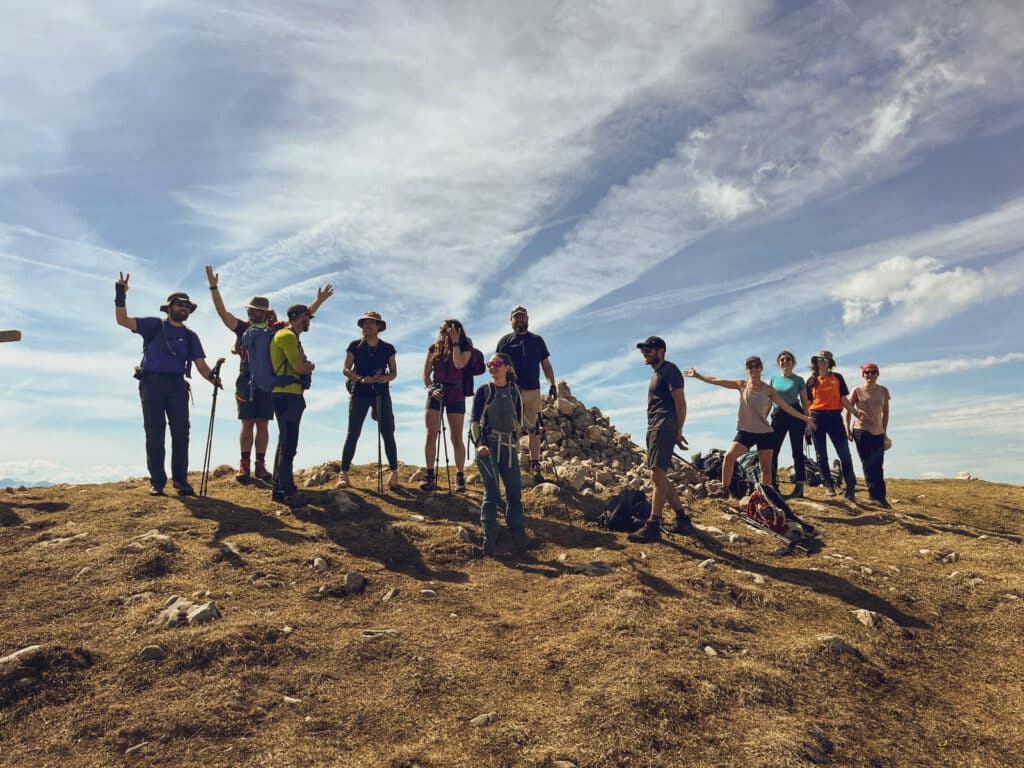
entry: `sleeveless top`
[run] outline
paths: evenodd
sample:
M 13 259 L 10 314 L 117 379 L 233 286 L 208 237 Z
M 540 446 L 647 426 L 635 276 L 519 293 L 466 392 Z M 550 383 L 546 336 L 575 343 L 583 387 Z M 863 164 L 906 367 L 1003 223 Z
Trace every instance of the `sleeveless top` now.
M 755 433 L 765 433 L 774 431 L 766 417 L 772 402 L 769 396 L 769 385 L 762 382 L 762 386 L 759 391 L 752 389 L 749 383 L 745 383 L 743 388 L 739 390 L 740 398 L 740 405 L 737 417 L 737 430 Z

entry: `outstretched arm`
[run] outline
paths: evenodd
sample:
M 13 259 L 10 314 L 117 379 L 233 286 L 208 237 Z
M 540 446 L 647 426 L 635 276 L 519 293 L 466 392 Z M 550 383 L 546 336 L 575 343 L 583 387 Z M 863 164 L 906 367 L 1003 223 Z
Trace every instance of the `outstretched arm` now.
M 810 425 L 814 429 L 814 420 L 795 409 L 785 402 L 783 398 L 773 388 L 769 388 L 769 397 L 786 413 Z
M 126 306 L 126 295 L 128 288 L 128 283 L 130 275 L 119 272 L 119 279 L 115 284 L 115 319 L 117 324 L 128 329 L 134 333 L 137 328 L 136 319 L 128 316 Z
M 696 378 L 704 382 L 725 388 L 738 390 L 742 388 L 743 382 L 737 380 L 727 379 L 722 379 L 703 375 L 699 373 L 693 368 L 688 368 L 682 372 L 687 376 Z
M 319 288 L 315 299 L 309 304 L 310 313 L 315 315 L 322 304 L 334 294 L 333 285 L 328 283 L 324 286 Z
M 207 265 L 205 269 L 213 302 L 217 312 L 225 326 L 231 331 L 235 331 L 239 323 L 239 319 L 227 310 L 225 306 L 221 295 L 219 291 L 219 275 L 213 271 L 212 266 Z

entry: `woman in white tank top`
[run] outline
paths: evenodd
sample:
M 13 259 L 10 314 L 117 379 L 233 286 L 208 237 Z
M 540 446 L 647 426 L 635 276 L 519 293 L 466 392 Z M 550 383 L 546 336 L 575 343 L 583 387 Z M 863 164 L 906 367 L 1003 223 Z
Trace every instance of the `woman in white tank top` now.
M 739 408 L 737 416 L 737 432 L 723 459 L 722 468 L 722 484 L 732 496 L 740 496 L 731 488 L 736 460 L 752 446 L 757 445 L 761 479 L 772 477 L 771 469 L 774 450 L 774 433 L 767 416 L 772 402 L 788 414 L 809 424 L 814 428 L 814 420 L 789 406 L 772 387 L 761 379 L 763 364 L 758 356 L 747 357 L 745 364 L 748 375 L 747 379 L 723 379 L 702 375 L 693 368 L 686 369 L 683 374 L 723 388 L 738 390 L 739 394 Z

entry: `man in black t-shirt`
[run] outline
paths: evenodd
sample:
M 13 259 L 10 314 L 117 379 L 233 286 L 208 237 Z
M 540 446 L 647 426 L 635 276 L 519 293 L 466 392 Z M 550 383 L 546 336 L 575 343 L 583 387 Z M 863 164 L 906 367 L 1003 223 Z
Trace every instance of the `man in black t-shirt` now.
M 526 309 L 519 305 L 512 309 L 510 317 L 513 332 L 505 335 L 497 342 L 496 353 L 509 355 L 516 373 L 523 403 L 523 417 L 528 429 L 531 460 L 532 480 L 539 485 L 544 479 L 540 470 L 540 436 L 537 427 L 538 416 L 543 406 L 540 388 L 540 368 L 549 384 L 549 398 L 558 397 L 553 369 L 550 362 L 548 349 L 542 337 L 529 331 L 529 317 Z
M 348 475 L 367 412 L 373 407 L 379 424 L 390 471 L 387 481 L 388 488 L 394 490 L 399 484 L 397 450 L 394 434 L 395 423 L 389 385 L 397 376 L 396 351 L 394 346 L 378 338 L 387 326 L 380 313 L 371 310 L 356 322 L 362 332 L 362 337 L 351 342 L 347 348 L 343 374 L 349 380 L 351 393 L 347 433 L 342 454 L 342 467 L 335 487 L 343 488 L 351 486 Z
M 647 465 L 650 469 L 654 488 L 652 496 L 652 512 L 648 522 L 641 530 L 629 536 L 630 541 L 645 543 L 660 540 L 663 508 L 667 500 L 675 511 L 674 533 L 690 534 L 694 529 L 675 488 L 667 476 L 675 446 L 685 449 L 688 445 L 682 431 L 687 412 L 682 374 L 677 366 L 665 359 L 666 344 L 660 337 L 652 336 L 636 345 L 643 357 L 645 364 L 651 366 L 653 371 L 648 390 Z

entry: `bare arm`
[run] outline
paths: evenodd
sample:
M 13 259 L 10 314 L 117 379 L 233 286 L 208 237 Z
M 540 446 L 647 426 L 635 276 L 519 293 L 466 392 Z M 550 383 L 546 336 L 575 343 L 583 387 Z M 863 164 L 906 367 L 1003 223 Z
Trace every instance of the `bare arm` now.
M 681 387 L 671 391 L 677 418 L 677 437 L 676 441 L 680 448 L 684 449 L 688 449 L 688 443 L 683 435 L 683 428 L 687 414 L 687 406 L 684 392 Z
M 425 387 L 430 387 L 432 383 L 431 379 L 432 371 L 432 363 L 433 353 L 429 348 L 425 359 L 422 378 Z
M 361 377 L 354 371 L 354 355 L 350 350 L 346 354 L 345 360 L 343 366 L 343 375 L 350 380 L 357 380 Z
M 550 362 L 550 358 L 546 358 L 541 361 L 541 366 L 546 379 L 551 387 L 556 387 L 556 382 L 553 368 Z
M 392 354 L 389 358 L 388 363 L 388 373 L 380 376 L 376 377 L 379 383 L 388 383 L 396 379 L 398 374 L 397 367 L 396 355 Z
M 205 269 L 214 305 L 217 312 L 225 326 L 231 331 L 235 331 L 239 323 L 239 319 L 227 310 L 225 306 L 221 295 L 219 291 L 219 275 L 213 271 L 212 266 L 207 265 Z
M 889 399 L 887 398 L 884 404 L 882 414 L 882 424 L 883 434 L 887 435 L 887 429 L 889 421 Z
M 223 388 L 219 375 L 215 374 L 213 369 L 209 367 L 204 358 L 198 358 L 193 361 L 200 374 L 216 388 Z M 221 358 L 217 362 L 218 368 L 225 361 Z
M 801 413 L 786 403 L 774 388 L 769 387 L 768 393 L 770 398 L 785 412 L 790 415 L 813 426 L 813 419 Z
M 683 372 L 686 376 L 696 378 L 704 382 L 729 389 L 741 390 L 744 386 L 744 382 L 738 380 L 726 379 L 722 379 L 703 375 L 699 373 L 693 368 L 688 368 Z
M 129 274 L 119 273 L 119 279 L 115 284 L 115 319 L 117 324 L 128 329 L 134 333 L 137 329 L 136 319 L 128 316 L 125 302 L 125 298 L 128 288 Z

